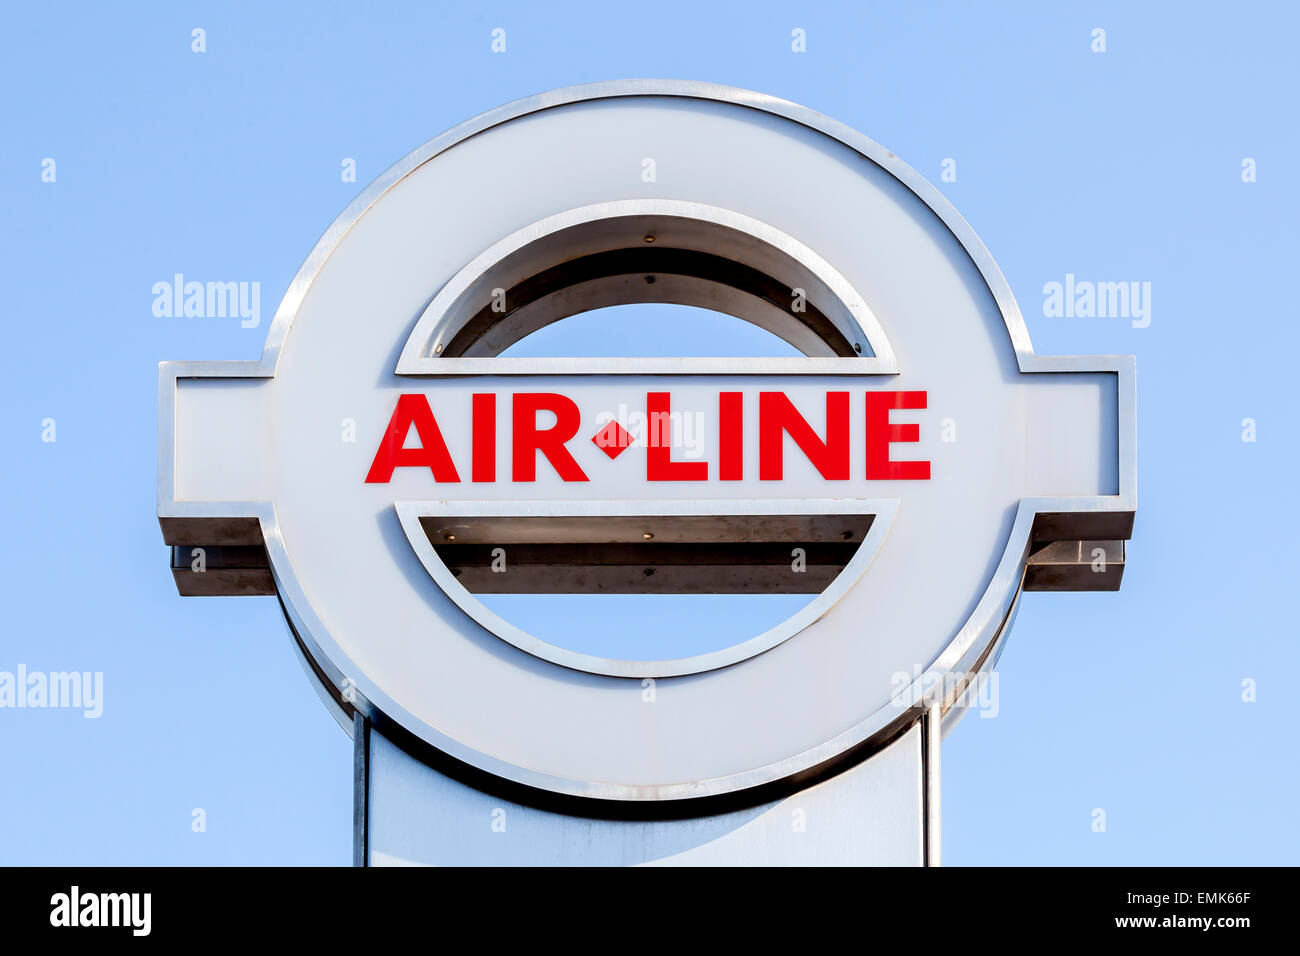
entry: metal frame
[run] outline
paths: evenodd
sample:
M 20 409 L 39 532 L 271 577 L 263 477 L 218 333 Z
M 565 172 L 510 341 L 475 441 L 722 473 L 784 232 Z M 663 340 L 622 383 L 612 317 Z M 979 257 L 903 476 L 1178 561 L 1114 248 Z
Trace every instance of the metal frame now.
M 891 703 L 824 743 L 770 765 L 719 778 L 649 788 L 567 779 L 508 764 L 412 720 L 403 708 L 376 688 L 370 701 L 358 696 L 355 709 L 372 719 L 391 720 L 417 734 L 425 744 L 490 774 L 551 793 L 613 801 L 666 801 L 726 794 L 807 774 L 861 748 L 897 720 L 901 708 L 933 703 L 926 689 L 950 671 L 967 672 L 990 661 L 1016 608 L 1026 561 L 1040 517 L 1049 518 L 1059 537 L 1128 537 L 1136 504 L 1136 411 L 1135 360 L 1130 356 L 1035 356 L 1025 324 L 1006 279 L 974 232 L 940 192 L 888 150 L 841 123 L 806 108 L 774 97 L 714 84 L 666 80 L 627 80 L 571 87 L 526 98 L 482 114 L 425 144 L 387 170 L 353 201 L 323 235 L 298 272 L 276 311 L 261 359 L 244 362 L 160 363 L 158 513 L 168 544 L 193 543 L 177 539 L 187 519 L 206 519 L 217 533 L 231 536 L 211 543 L 247 544 L 248 523 L 230 519 L 254 519 L 259 527 L 285 613 L 321 680 L 334 682 L 327 690 L 337 698 L 341 675 L 334 661 L 345 656 L 314 613 L 295 577 L 271 502 L 185 502 L 174 498 L 174 426 L 177 379 L 191 377 L 273 377 L 285 338 L 309 285 L 342 236 L 388 190 L 445 149 L 491 127 L 531 113 L 582 101 L 622 97 L 686 97 L 736 105 L 783 117 L 834 138 L 891 174 L 929 207 L 964 248 L 982 276 L 1000 310 L 1021 372 L 1107 372 L 1115 374 L 1118 403 L 1118 495 L 1022 499 L 1007 544 L 986 590 L 969 619 L 929 669 Z M 1116 532 L 1096 533 L 1097 517 Z

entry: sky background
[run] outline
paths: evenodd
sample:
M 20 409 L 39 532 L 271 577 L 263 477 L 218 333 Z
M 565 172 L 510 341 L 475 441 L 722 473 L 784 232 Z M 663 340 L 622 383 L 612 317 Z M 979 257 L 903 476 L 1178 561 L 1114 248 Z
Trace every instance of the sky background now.
M 969 715 L 943 743 L 943 849 L 946 864 L 1294 864 L 1300 861 L 1297 742 L 1283 707 L 1297 674 L 1296 487 L 1300 135 L 1295 118 L 1299 16 L 1291 4 L 854 4 L 657 2 L 652 4 L 20 4 L 0 13 L 0 265 L 7 346 L 0 355 L 5 545 L 0 551 L 0 669 L 103 671 L 104 712 L 96 721 L 69 710 L 0 710 L 0 864 L 348 864 L 351 851 L 351 744 L 308 685 L 273 598 L 179 599 L 156 520 L 156 364 L 163 359 L 256 359 L 277 302 L 318 236 L 363 186 L 414 147 L 481 111 L 528 94 L 581 82 L 643 76 L 706 80 L 763 91 L 806 105 L 863 131 L 938 185 L 979 234 L 1010 281 L 1039 354 L 1136 353 L 1139 372 L 1139 512 L 1120 593 L 1027 595 L 1000 666 L 1000 711 L 994 720 Z M 262 323 L 154 317 L 152 285 L 179 272 L 193 279 L 260 282 Z M 1151 323 L 1044 317 L 1042 288 L 1065 278 L 1152 283 Z M 735 355 L 734 321 L 694 329 Z M 490 52 L 492 28 L 507 30 L 506 53 Z M 792 29 L 806 30 L 807 53 L 791 52 Z M 357 183 L 340 181 L 345 157 L 356 159 Z M 206 53 L 191 52 L 193 28 L 206 29 Z M 1106 52 L 1091 52 L 1093 28 L 1106 29 Z M 1256 420 L 1257 442 L 1242 442 L 1242 419 Z M 944 159 L 956 160 L 956 182 L 940 182 Z M 206 832 L 191 831 L 193 808 L 206 811 Z M 1257 182 L 1241 180 L 1246 157 L 1257 161 Z M 56 181 L 42 182 L 42 159 L 55 159 Z M 1093 809 L 1106 810 L 1106 832 L 1092 831 Z M 56 420 L 56 442 L 41 441 L 45 418 Z M 1256 701 L 1242 701 L 1245 679 L 1256 681 Z

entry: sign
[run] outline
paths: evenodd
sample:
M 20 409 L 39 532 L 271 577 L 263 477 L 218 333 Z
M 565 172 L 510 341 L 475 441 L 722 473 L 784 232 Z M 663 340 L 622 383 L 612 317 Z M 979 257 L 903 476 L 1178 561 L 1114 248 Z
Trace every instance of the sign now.
M 772 782 L 806 779 L 884 746 L 923 707 L 948 711 L 970 676 L 992 665 L 1023 588 L 1117 588 L 1136 504 L 1133 358 L 1037 356 L 1008 284 L 979 240 L 939 192 L 885 149 L 833 120 L 781 100 L 706 84 L 632 80 L 561 90 L 495 109 L 424 145 L 376 180 L 326 232 L 284 295 L 259 361 L 163 363 L 160 370 L 159 516 L 182 593 L 278 593 L 303 657 L 341 721 L 357 714 L 494 777 L 557 796 L 655 802 L 743 793 Z M 523 632 L 485 607 L 475 590 L 810 590 L 817 596 L 791 619 L 735 645 L 688 658 L 628 659 L 581 654 Z M 803 354 L 790 358 L 516 358 L 499 354 L 528 333 L 570 315 L 609 305 L 653 300 L 725 311 L 776 333 Z M 810 587 L 789 565 L 796 546 L 844 557 Z

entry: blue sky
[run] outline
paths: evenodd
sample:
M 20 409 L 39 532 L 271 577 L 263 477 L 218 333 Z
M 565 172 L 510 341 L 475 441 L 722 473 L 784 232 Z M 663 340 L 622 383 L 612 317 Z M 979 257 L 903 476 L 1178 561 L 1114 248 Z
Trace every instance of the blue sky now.
M 155 516 L 157 361 L 257 357 L 275 304 L 318 236 L 366 182 L 415 146 L 476 113 L 523 95 L 580 82 L 632 76 L 696 78 L 759 90 L 807 105 L 864 131 L 938 185 L 984 240 L 1015 290 L 1038 353 L 1136 353 L 1139 372 L 1139 514 L 1119 594 L 1028 594 L 1001 664 L 999 716 L 967 718 L 943 745 L 944 850 L 946 863 L 1296 863 L 1300 842 L 1291 796 L 1300 780 L 1295 739 L 1282 708 L 1297 668 L 1295 511 L 1297 310 L 1294 283 L 1300 250 L 1295 9 L 1284 4 L 839 4 L 660 4 L 54 4 L 7 9 L 0 41 L 0 274 L 6 294 L 0 401 L 7 542 L 0 552 L 0 669 L 103 671 L 105 712 L 0 709 L 0 863 L 347 863 L 350 857 L 351 743 L 321 706 L 294 656 L 274 598 L 185 600 L 176 596 Z M 263 323 L 155 317 L 151 287 L 179 272 L 195 278 L 261 282 Z M 1151 283 L 1151 323 L 1044 316 L 1043 286 L 1066 278 Z M 490 52 L 492 28 L 507 30 L 507 52 Z M 807 53 L 790 51 L 792 29 L 807 31 Z M 357 183 L 340 181 L 345 157 L 356 159 Z M 193 28 L 206 30 L 206 53 L 191 52 Z M 1255 419 L 1258 440 L 1242 442 L 1242 419 Z M 1106 809 L 1107 831 L 1092 832 L 1093 809 Z M 206 833 L 191 831 L 193 809 L 206 811 Z M 1243 159 L 1255 159 L 1257 181 L 1242 182 Z M 1094 28 L 1106 30 L 1106 52 L 1092 52 Z M 956 160 L 956 182 L 940 181 L 946 158 Z M 55 420 L 56 442 L 42 441 L 43 419 Z M 55 182 L 42 181 L 44 159 L 55 160 Z M 1255 680 L 1256 701 L 1241 700 L 1245 680 Z

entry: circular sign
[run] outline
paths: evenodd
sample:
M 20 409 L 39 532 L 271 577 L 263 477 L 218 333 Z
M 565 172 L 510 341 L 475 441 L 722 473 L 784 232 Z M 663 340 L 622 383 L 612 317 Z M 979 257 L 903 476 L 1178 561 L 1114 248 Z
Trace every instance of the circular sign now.
M 976 236 L 940 194 L 889 152 L 829 118 L 772 97 L 704 84 L 632 80 L 559 90 L 488 112 L 416 150 L 374 182 L 321 238 L 280 305 L 258 363 L 167 363 L 162 367 L 160 516 L 171 540 L 210 545 L 263 543 L 286 614 L 314 671 L 343 705 L 394 725 L 449 756 L 516 783 L 578 797 L 642 801 L 736 793 L 867 753 L 920 704 L 950 702 L 968 675 L 989 664 L 1014 610 L 1031 550 L 1047 542 L 1127 538 L 1135 505 L 1132 359 L 1036 357 L 1007 283 Z M 470 575 L 517 574 L 543 588 L 618 586 L 649 544 L 678 557 L 677 580 L 699 579 L 695 560 L 732 582 L 776 581 L 772 554 L 849 542 L 857 549 L 806 608 L 776 628 L 730 647 L 683 659 L 600 658 L 549 644 L 509 624 L 479 601 L 448 554 L 469 555 Z M 721 310 L 768 328 L 804 353 L 797 358 L 510 358 L 499 353 L 529 332 L 579 311 L 636 301 L 677 302 Z M 704 454 L 685 458 L 671 438 L 674 421 L 698 421 Z M 618 409 L 633 409 L 645 427 L 631 430 Z

